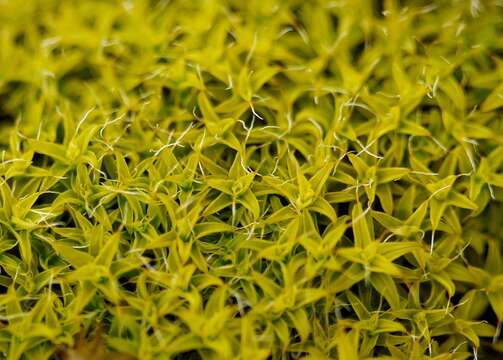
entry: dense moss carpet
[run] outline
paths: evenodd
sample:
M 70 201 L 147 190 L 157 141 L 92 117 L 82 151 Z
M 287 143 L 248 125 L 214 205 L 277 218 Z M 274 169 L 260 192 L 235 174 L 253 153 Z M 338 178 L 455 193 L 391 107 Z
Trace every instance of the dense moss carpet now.
M 8 359 L 342 359 L 503 359 L 503 86 L 503 4 L 502 0 L 381 1 L 359 0 L 162 0 L 68 0 L 0 0 L 0 357 Z

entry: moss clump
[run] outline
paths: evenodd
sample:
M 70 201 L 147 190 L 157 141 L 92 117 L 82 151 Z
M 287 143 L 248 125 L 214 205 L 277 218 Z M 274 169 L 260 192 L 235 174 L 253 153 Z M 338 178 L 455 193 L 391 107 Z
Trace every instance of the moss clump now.
M 0 8 L 0 351 L 6 359 L 49 359 L 59 353 L 68 358 L 91 353 L 105 357 L 153 359 L 365 359 L 439 359 L 493 358 L 502 357 L 503 283 L 503 58 L 503 5 L 501 1 L 307 1 L 301 0 L 111 1 L 2 0 Z

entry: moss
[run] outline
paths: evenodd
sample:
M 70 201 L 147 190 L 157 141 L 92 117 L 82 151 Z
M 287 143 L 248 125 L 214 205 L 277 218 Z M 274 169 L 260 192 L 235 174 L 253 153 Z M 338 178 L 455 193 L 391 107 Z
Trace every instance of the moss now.
M 501 1 L 328 1 L 274 0 L 116 1 L 0 0 L 0 353 L 9 360 L 89 357 L 157 359 L 363 359 L 367 358 L 422 359 L 496 358 L 502 355 L 503 285 L 503 122 L 503 9 Z

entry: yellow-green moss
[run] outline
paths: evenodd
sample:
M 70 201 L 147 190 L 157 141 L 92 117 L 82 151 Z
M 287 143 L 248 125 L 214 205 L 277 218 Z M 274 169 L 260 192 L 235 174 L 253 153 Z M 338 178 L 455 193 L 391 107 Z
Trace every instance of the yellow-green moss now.
M 503 342 L 499 332 L 503 318 L 503 4 L 501 0 L 454 1 L 276 0 L 112 1 L 0 0 L 0 354 L 7 359 L 49 359 L 58 352 L 69 359 L 85 347 L 78 336 L 88 336 L 97 357 L 133 356 L 142 359 L 424 359 L 500 358 Z

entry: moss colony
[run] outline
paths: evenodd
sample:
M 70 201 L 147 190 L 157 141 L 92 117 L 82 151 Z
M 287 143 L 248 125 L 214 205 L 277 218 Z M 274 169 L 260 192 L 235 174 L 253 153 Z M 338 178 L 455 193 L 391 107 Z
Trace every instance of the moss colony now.
M 503 1 L 498 1 L 234 0 L 111 1 L 1 0 L 0 15 L 0 352 L 5 359 L 342 359 L 495 359 L 503 357 L 503 115 Z

